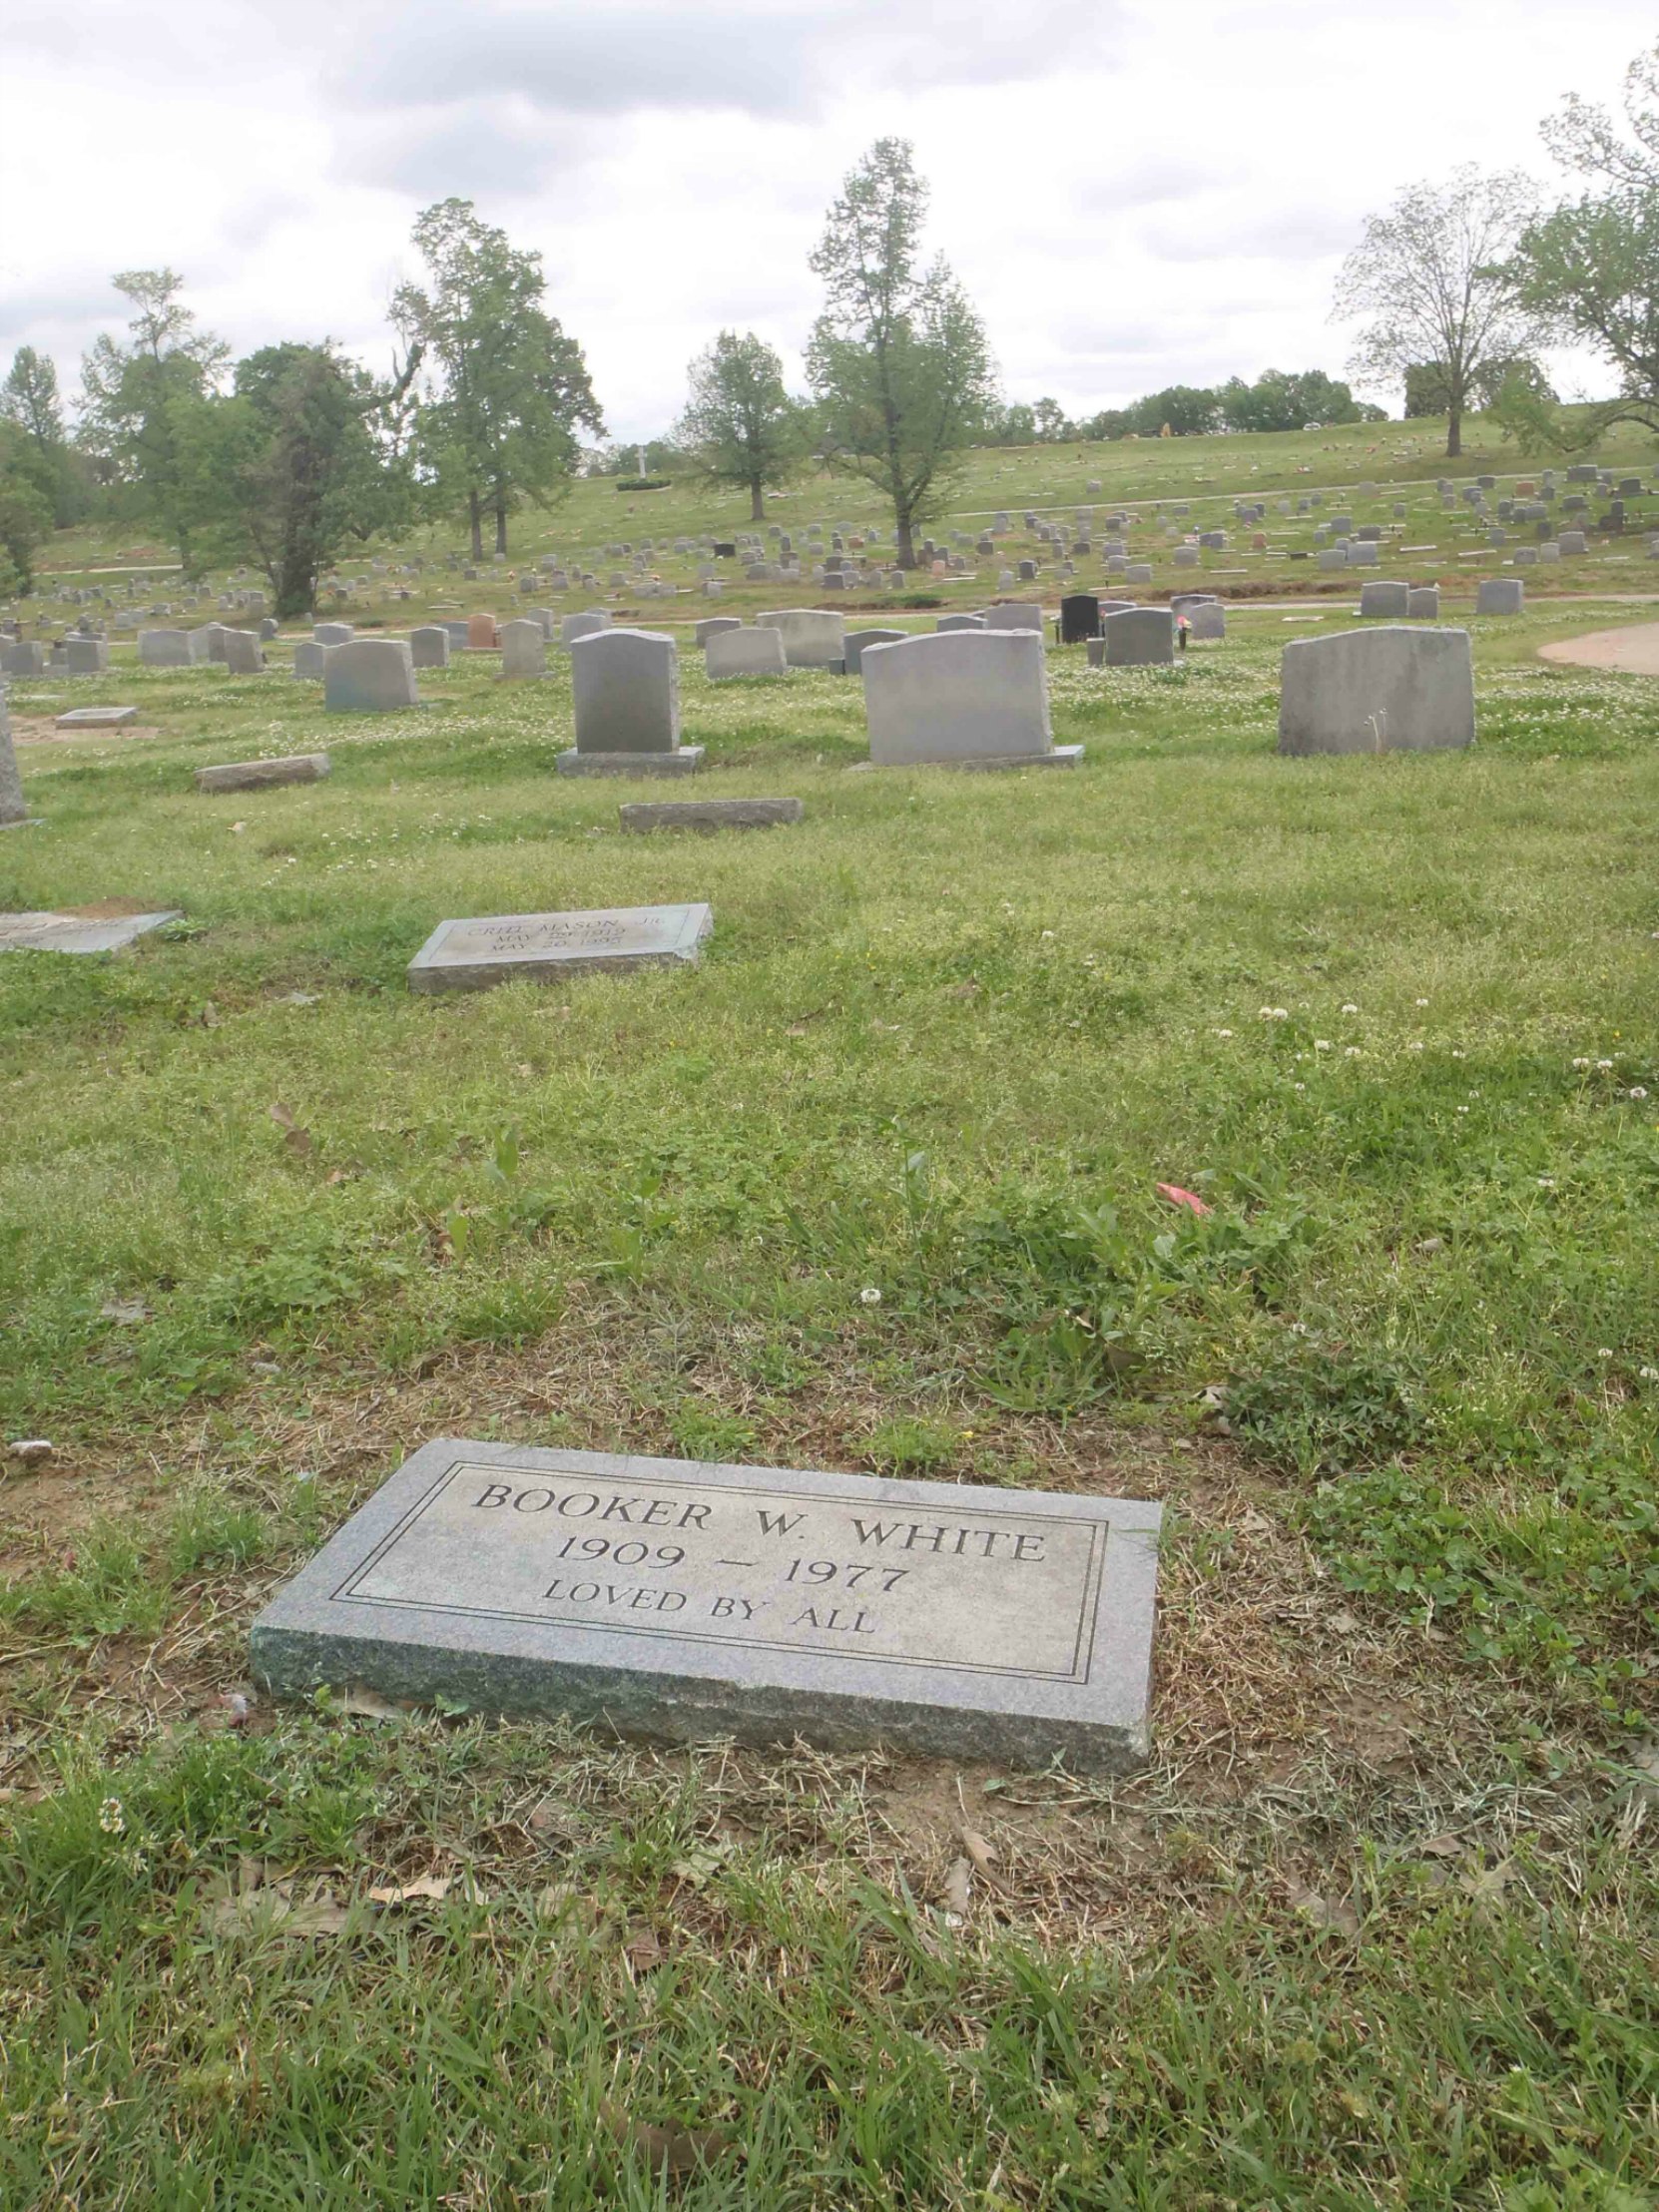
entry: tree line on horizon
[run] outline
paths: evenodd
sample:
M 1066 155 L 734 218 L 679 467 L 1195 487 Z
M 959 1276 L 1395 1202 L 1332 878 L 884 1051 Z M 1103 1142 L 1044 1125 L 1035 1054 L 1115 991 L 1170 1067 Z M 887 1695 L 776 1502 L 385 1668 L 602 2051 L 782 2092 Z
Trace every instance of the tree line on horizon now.
M 78 421 L 67 425 L 54 362 L 25 345 L 0 383 L 0 595 L 29 590 L 35 553 L 53 529 L 95 518 L 132 519 L 166 536 L 189 574 L 228 560 L 258 563 L 271 581 L 279 618 L 309 611 L 319 579 L 352 544 L 442 518 L 465 522 L 474 555 L 507 550 L 512 517 L 556 502 L 579 474 L 683 475 L 747 493 L 758 520 L 768 494 L 811 465 L 863 482 L 892 510 L 898 565 L 914 566 L 916 532 L 946 508 L 966 452 L 984 446 L 1293 429 L 1388 417 L 1320 369 L 1166 389 L 1074 421 L 1051 399 L 1005 401 L 983 321 L 942 257 L 922 258 L 928 192 L 906 140 L 881 138 L 847 175 L 809 263 L 825 293 L 806 348 L 807 393 L 790 393 L 779 353 L 756 333 L 725 330 L 689 366 L 687 403 L 669 435 L 638 446 L 610 444 L 581 346 L 548 308 L 542 262 L 458 198 L 425 209 L 412 229 L 424 280 L 399 284 L 388 310 L 399 348 L 378 378 L 329 341 L 278 341 L 238 360 L 183 301 L 184 279 L 169 268 L 115 276 L 131 314 L 124 336 L 101 333 L 84 359 Z M 1659 430 L 1659 349 L 1652 338 L 1659 264 L 1659 43 L 1629 65 L 1622 122 L 1571 95 L 1542 131 L 1551 155 L 1585 183 L 1577 198 L 1547 209 L 1525 174 L 1460 168 L 1442 183 L 1411 186 L 1369 222 L 1340 275 L 1334 313 L 1359 325 L 1353 368 L 1402 388 L 1406 414 L 1446 417 L 1448 456 L 1459 453 L 1464 414 L 1485 408 L 1526 452 L 1585 450 L 1616 420 Z M 1616 397 L 1567 418 L 1537 362 L 1549 343 L 1584 344 L 1613 366 Z

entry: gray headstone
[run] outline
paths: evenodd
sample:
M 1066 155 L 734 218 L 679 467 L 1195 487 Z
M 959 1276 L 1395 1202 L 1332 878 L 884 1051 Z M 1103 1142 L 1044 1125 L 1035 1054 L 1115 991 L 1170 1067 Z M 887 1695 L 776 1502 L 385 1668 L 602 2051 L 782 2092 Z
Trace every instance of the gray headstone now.
M 1524 584 L 1520 579 L 1483 579 L 1478 585 L 1476 613 L 1483 616 L 1514 616 L 1524 612 Z
M 11 735 L 8 710 L 4 695 L 0 693 L 0 828 L 14 827 L 30 820 L 23 793 Z
M 561 643 L 568 648 L 579 640 L 612 628 L 611 616 L 607 610 L 587 610 L 563 618 L 561 624 Z
M 325 646 L 336 646 L 349 642 L 354 636 L 353 626 L 345 623 L 326 621 L 313 624 L 312 637 L 317 644 Z
M 1135 608 L 1101 617 L 1101 665 L 1109 667 L 1139 667 L 1173 663 L 1174 655 L 1174 617 L 1168 608 Z
M 257 632 L 227 628 L 223 633 L 224 658 L 229 674 L 245 675 L 258 673 L 264 666 L 264 655 Z
M 69 674 L 92 674 L 106 672 L 109 666 L 108 646 L 103 640 L 72 635 L 65 643 L 65 666 Z
M 137 639 L 138 656 L 141 665 L 156 667 L 179 667 L 192 665 L 197 658 L 190 633 L 176 627 L 140 630 Z
M 299 679 L 321 681 L 324 675 L 327 655 L 333 649 L 312 640 L 298 640 L 293 647 L 293 676 Z
M 694 641 L 699 647 L 706 646 L 710 638 L 724 631 L 743 627 L 741 618 L 734 615 L 705 618 L 694 624 Z
M 1039 602 L 1016 602 L 995 603 L 982 611 L 981 620 L 986 631 L 1035 631 L 1040 639 L 1046 635 L 1045 615 Z
M 39 641 L 17 641 L 0 650 L 0 673 L 13 676 L 32 677 L 47 673 L 47 650 Z
M 409 988 L 424 993 L 479 989 L 514 980 L 557 980 L 579 972 L 696 962 L 702 940 L 713 927 L 712 911 L 706 903 L 654 907 L 622 908 L 449 920 L 440 923 L 407 968 Z
M 499 641 L 502 658 L 501 676 L 507 680 L 535 680 L 546 675 L 546 637 L 539 619 L 508 620 L 499 630 Z
M 205 793 L 238 792 L 313 782 L 326 778 L 331 772 L 328 753 L 320 752 L 202 768 L 196 772 L 195 782 L 198 790 Z
M 705 673 L 712 682 L 759 676 L 785 676 L 788 670 L 784 639 L 780 631 L 772 627 L 747 627 L 740 624 L 716 633 L 705 645 Z
M 327 712 L 391 712 L 419 705 L 411 652 L 407 642 L 385 638 L 354 638 L 327 650 L 323 672 L 324 706 Z
M 878 627 L 847 633 L 844 640 L 844 671 L 849 676 L 858 675 L 861 670 L 861 655 L 866 648 L 875 645 L 902 642 L 909 633 L 890 627 Z
M 571 645 L 572 683 L 577 755 L 670 755 L 679 749 L 680 726 L 677 649 L 671 636 L 629 628 L 608 628 L 577 639 Z
M 409 633 L 409 644 L 413 669 L 443 669 L 449 666 L 451 646 L 450 628 L 444 624 L 418 626 Z
M 1394 626 L 1294 641 L 1283 655 L 1279 751 L 1285 754 L 1354 753 L 1464 748 L 1474 743 L 1473 667 L 1468 633 L 1460 629 L 1441 631 Z
M 1405 582 L 1370 581 L 1362 585 L 1360 611 L 1362 618 L 1394 621 L 1407 619 L 1410 586 Z
M 783 637 L 787 661 L 792 668 L 832 668 L 840 665 L 844 657 L 845 620 L 841 615 L 817 609 L 787 609 L 761 612 L 754 617 L 757 626 L 778 628 Z
M 804 1738 L 833 1749 L 889 1747 L 962 1760 L 1108 1774 L 1146 1757 L 1160 1507 L 1140 1501 L 434 1439 L 408 1461 L 259 1615 L 250 1636 L 255 1679 L 278 1694 L 359 1682 L 389 1697 L 457 1703 L 490 1712 L 547 1715 L 678 1741 L 730 1736 L 761 1745 Z
M 1408 621 L 1437 621 L 1439 617 L 1439 589 L 1437 585 L 1408 588 L 1405 614 Z
M 1032 631 L 931 633 L 863 650 L 861 667 L 872 765 L 1040 761 L 1053 755 L 1042 636 Z
M 940 633 L 969 630 L 982 631 L 988 627 L 984 616 L 970 613 L 945 614 L 935 620 L 935 632 Z
M 1215 642 L 1224 640 L 1226 636 L 1225 608 L 1219 601 L 1205 601 L 1192 606 L 1187 615 L 1189 637 L 1192 642 Z

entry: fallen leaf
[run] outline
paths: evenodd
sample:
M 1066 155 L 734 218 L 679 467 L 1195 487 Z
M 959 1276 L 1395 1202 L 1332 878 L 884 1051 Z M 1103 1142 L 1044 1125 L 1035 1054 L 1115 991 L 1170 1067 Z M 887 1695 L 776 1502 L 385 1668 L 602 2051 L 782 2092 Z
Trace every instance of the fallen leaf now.
M 1426 1857 L 1451 1859 L 1462 1856 L 1464 1846 L 1458 1838 L 1450 1834 L 1442 1833 L 1423 1840 L 1415 1847 L 1418 1853 Z
M 276 1102 L 269 1109 L 271 1117 L 284 1133 L 284 1141 L 290 1150 L 301 1156 L 309 1153 L 312 1141 L 309 1132 L 297 1122 L 290 1109 L 280 1102 Z
M 972 1828 L 961 1826 L 957 1832 L 963 1851 L 976 1870 L 983 1875 L 988 1874 L 997 1854 L 985 1838 Z
M 640 1928 L 624 1945 L 624 1954 L 635 1973 L 647 1972 L 664 1962 L 666 1952 L 655 1932 L 649 1928 Z
M 101 1317 L 121 1325 L 130 1326 L 142 1323 L 150 1318 L 150 1309 L 140 1300 L 112 1300 L 101 1307 Z
M 1290 1892 L 1292 1903 L 1298 1913 L 1319 1928 L 1358 1937 L 1360 1932 L 1360 1920 L 1353 1907 L 1345 1900 L 1328 1898 L 1302 1885 L 1292 1884 Z
M 1359 1619 L 1347 1609 L 1339 1608 L 1328 1616 L 1328 1625 L 1339 1634 L 1350 1636 L 1363 1633 L 1363 1625 Z
M 965 1917 L 970 1909 L 971 1895 L 971 1863 L 964 1857 L 953 1862 L 946 1876 L 941 1893 L 943 1902 L 948 1912 Z
M 400 1720 L 407 1717 L 406 1709 L 380 1695 L 365 1685 L 351 1684 L 336 1699 L 337 1709 L 345 1714 L 378 1719 Z
M 686 2176 L 709 2164 L 730 2148 L 734 2140 L 728 2130 L 716 2128 L 695 2129 L 633 2120 L 606 2103 L 600 2113 L 608 2129 L 621 2146 L 638 2154 L 654 2173 L 666 2172 L 671 2179 Z
M 1197 1216 L 1209 1216 L 1214 1210 L 1193 1192 L 1172 1184 L 1158 1183 L 1154 1189 L 1171 1204 L 1187 1209 Z
M 703 1886 L 719 1869 L 722 1862 L 731 1855 L 733 1847 L 729 1844 L 700 1844 L 672 1863 L 669 1871 L 678 1879 L 686 1882 L 694 1888 Z
M 349 1924 L 350 1910 L 326 1893 L 295 1904 L 283 1884 L 268 1888 L 253 1888 L 218 1903 L 209 1918 L 213 1930 L 222 1935 L 273 1933 L 303 1938 L 340 1934 Z
M 418 1900 L 440 1901 L 448 1895 L 457 1878 L 452 1876 L 420 1878 L 408 1884 L 377 1887 L 371 1887 L 367 1893 L 370 1900 L 382 1906 L 394 1906 Z
M 950 987 L 948 995 L 958 998 L 970 998 L 978 994 L 981 987 L 977 980 L 970 979 Z
M 1472 1870 L 1461 1877 L 1459 1886 L 1479 1906 L 1487 1906 L 1500 1901 L 1512 1877 L 1513 1867 L 1511 1860 L 1505 1859 L 1486 1869 Z

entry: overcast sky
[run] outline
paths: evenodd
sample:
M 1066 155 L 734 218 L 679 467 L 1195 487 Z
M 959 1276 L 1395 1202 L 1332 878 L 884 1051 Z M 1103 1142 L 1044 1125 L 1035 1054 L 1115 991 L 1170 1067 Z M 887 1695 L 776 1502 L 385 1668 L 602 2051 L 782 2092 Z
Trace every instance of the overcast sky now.
M 1311 0 L 222 0 L 206 16 L 163 0 L 11 0 L 0 73 L 0 358 L 25 341 L 55 356 L 68 395 L 93 334 L 123 319 L 111 273 L 166 264 L 187 276 L 189 303 L 241 353 L 276 338 L 334 338 L 377 368 L 390 359 L 384 306 L 397 279 L 419 274 L 407 237 L 418 208 L 456 194 L 545 260 L 549 305 L 583 346 L 612 432 L 633 437 L 665 429 L 683 400 L 686 363 L 724 324 L 760 330 L 796 373 L 818 292 L 805 262 L 844 170 L 877 135 L 907 135 L 932 186 L 930 232 L 984 314 L 1009 398 L 1052 396 L 1077 413 L 1166 385 L 1345 362 L 1348 333 L 1328 320 L 1334 274 L 1369 211 L 1461 161 L 1525 168 L 1562 193 L 1536 129 L 1566 91 L 1615 102 L 1624 66 L 1654 34 L 1653 7 L 1630 0 L 1396 0 L 1364 9 Z M 1609 388 L 1591 361 L 1560 363 L 1565 395 Z

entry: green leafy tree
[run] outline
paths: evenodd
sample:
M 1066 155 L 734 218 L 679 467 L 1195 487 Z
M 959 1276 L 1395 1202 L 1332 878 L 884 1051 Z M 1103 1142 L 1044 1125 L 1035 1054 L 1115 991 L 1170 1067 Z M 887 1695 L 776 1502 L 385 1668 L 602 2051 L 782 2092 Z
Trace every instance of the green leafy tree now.
M 278 620 L 304 614 L 313 609 L 318 578 L 347 542 L 396 528 L 408 519 L 409 479 L 383 427 L 408 388 L 421 356 L 415 351 L 388 385 L 381 385 L 329 344 L 283 343 L 261 349 L 236 365 L 233 396 L 222 411 L 219 475 L 224 488 L 224 528 L 236 551 L 252 553 L 271 580 Z
M 1136 402 L 1131 411 L 1133 426 L 1141 436 L 1160 436 L 1166 427 L 1175 436 L 1208 434 L 1218 427 L 1221 412 L 1219 396 L 1213 389 L 1176 385 L 1152 394 Z
M 0 596 L 22 596 L 33 590 L 35 555 L 50 534 L 53 524 L 52 510 L 36 479 L 35 458 L 27 432 L 13 419 L 0 419 Z
M 713 344 L 689 366 L 690 398 L 674 433 L 696 472 L 707 481 L 748 491 L 753 521 L 763 519 L 765 492 L 785 482 L 806 451 L 805 411 L 786 389 L 780 355 L 756 334 L 722 329 Z
M 1038 399 L 1032 411 L 1034 434 L 1038 442 L 1065 442 L 1077 437 L 1077 428 L 1052 397 L 1045 396 Z
M 177 546 L 187 574 L 194 568 L 192 533 L 214 504 L 212 473 L 203 463 L 213 432 L 207 417 L 231 350 L 222 339 L 197 327 L 196 315 L 178 299 L 185 278 L 168 269 L 120 273 L 112 281 L 135 309 L 126 344 L 104 332 L 83 360 L 83 404 L 86 440 L 92 451 L 106 455 L 114 479 L 132 486 L 140 507 Z
M 1443 185 L 1418 184 L 1401 193 L 1387 213 L 1368 218 L 1363 243 L 1347 258 L 1338 281 L 1335 313 L 1363 322 L 1351 364 L 1370 379 L 1403 379 L 1415 365 L 1435 363 L 1443 374 L 1448 457 L 1460 455 L 1462 418 L 1477 398 L 1477 377 L 1489 362 L 1532 356 L 1544 337 L 1545 320 L 1528 304 L 1506 263 L 1535 212 L 1535 188 L 1519 171 L 1487 175 L 1464 165 Z
M 467 513 L 474 557 L 482 557 L 482 515 L 494 514 L 496 551 L 506 552 L 508 516 L 526 501 L 542 507 L 564 493 L 582 458 L 577 428 L 601 435 L 604 427 L 581 348 L 543 304 L 546 286 L 539 255 L 513 248 L 505 233 L 480 221 L 470 200 L 450 199 L 425 210 L 414 223 L 413 240 L 429 271 L 427 286 L 401 285 L 393 298 L 392 317 L 411 345 L 421 345 L 438 383 L 417 417 L 415 453 L 442 501 Z
M 1248 432 L 1282 432 L 1302 430 L 1311 424 L 1323 426 L 1360 420 L 1361 411 L 1350 386 L 1321 371 L 1287 372 L 1269 368 L 1251 384 L 1234 377 L 1216 394 L 1222 419 L 1228 428 Z
M 88 472 L 65 430 L 56 366 L 50 357 L 30 346 L 19 347 L 0 390 L 0 416 L 16 424 L 27 440 L 20 463 L 48 505 L 54 527 L 63 528 L 85 518 L 93 504 L 93 490 Z
M 993 368 L 983 324 L 942 259 L 922 269 L 917 258 L 928 190 L 915 173 L 909 142 L 885 137 L 847 175 L 809 266 L 826 283 L 826 304 L 809 340 L 808 375 L 819 405 L 826 461 L 877 488 L 893 505 L 899 566 L 914 567 L 914 529 L 942 510 L 958 473 L 962 451 L 982 432 L 994 394 Z
M 1620 386 L 1616 396 L 1568 427 L 1547 396 L 1509 379 L 1496 409 L 1505 427 L 1531 445 L 1561 450 L 1592 445 L 1616 421 L 1633 421 L 1659 432 L 1659 44 L 1633 60 L 1625 76 L 1624 129 L 1602 108 L 1569 96 L 1561 114 L 1542 127 L 1547 146 L 1558 161 L 1598 187 L 1527 226 L 1508 271 L 1522 302 L 1561 340 L 1594 349 L 1612 364 Z

